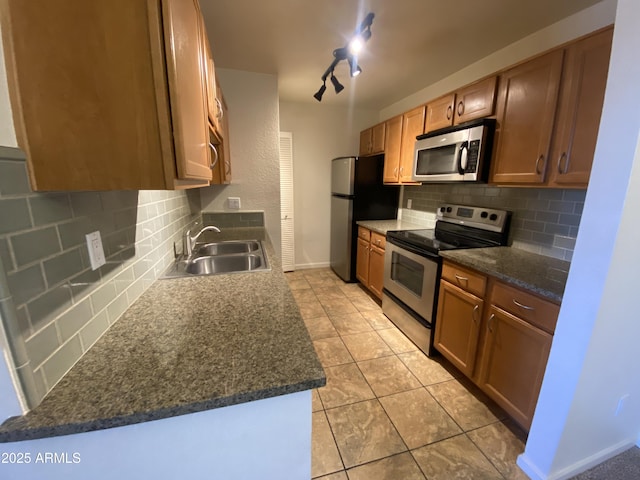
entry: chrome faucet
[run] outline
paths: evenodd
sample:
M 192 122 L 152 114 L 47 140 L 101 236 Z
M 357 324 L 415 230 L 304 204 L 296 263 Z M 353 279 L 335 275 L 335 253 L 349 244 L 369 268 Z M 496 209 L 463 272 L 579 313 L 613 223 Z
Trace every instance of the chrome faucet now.
M 197 240 L 204 232 L 209 231 L 214 231 L 220 234 L 220 230 L 217 226 L 209 225 L 211 226 L 206 226 L 199 230 L 198 233 L 191 237 L 191 229 L 186 230 L 183 241 L 184 253 L 187 256 L 191 256 L 194 247 Z

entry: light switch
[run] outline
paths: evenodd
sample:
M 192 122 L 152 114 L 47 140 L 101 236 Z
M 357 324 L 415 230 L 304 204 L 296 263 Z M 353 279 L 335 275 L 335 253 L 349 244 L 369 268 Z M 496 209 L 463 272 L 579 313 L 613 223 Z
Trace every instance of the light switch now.
M 228 205 L 229 209 L 240 209 L 241 207 L 240 197 L 228 197 Z
M 106 263 L 101 237 L 99 231 L 95 231 L 86 235 L 86 239 L 90 261 L 92 270 L 95 270 Z

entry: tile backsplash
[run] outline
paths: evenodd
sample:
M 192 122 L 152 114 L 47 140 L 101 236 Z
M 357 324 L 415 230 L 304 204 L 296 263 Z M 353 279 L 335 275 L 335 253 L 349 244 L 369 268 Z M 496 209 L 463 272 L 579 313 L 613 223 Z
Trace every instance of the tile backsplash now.
M 500 187 L 474 184 L 425 184 L 417 186 L 405 186 L 403 192 L 402 219 L 413 220 L 424 223 L 424 219 L 434 215 L 438 206 L 444 203 L 451 203 L 509 210 L 513 212 L 510 239 L 514 247 L 565 260 L 571 260 L 585 199 L 586 190 Z M 411 209 L 406 208 L 409 198 L 412 202 Z
M 32 377 L 36 398 L 29 398 L 32 405 L 38 403 L 69 369 L 151 284 L 173 260 L 173 242 L 180 244 L 183 230 L 200 215 L 199 192 L 139 191 L 33 193 L 29 186 L 24 157 L 17 149 L 0 148 L 0 278 L 0 312 L 4 317 L 13 316 L 13 332 L 6 332 L 10 343 L 25 350 L 29 365 L 16 366 L 27 370 Z M 107 263 L 96 271 L 91 270 L 84 234 L 100 230 Z

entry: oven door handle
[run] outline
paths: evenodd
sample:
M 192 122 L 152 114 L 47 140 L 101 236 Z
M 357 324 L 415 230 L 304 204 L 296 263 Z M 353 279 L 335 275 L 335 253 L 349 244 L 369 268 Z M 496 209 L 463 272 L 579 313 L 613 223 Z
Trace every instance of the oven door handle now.
M 439 255 L 433 253 L 428 251 L 426 251 L 409 244 L 407 244 L 397 239 L 393 238 L 387 237 L 387 243 L 398 247 L 415 254 L 426 258 L 431 259 L 434 261 L 439 261 Z

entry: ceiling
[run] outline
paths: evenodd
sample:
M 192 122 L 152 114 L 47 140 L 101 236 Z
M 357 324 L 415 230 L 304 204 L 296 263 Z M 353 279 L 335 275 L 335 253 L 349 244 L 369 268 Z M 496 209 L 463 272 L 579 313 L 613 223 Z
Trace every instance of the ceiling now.
M 348 65 L 344 60 L 335 68 L 336 77 L 347 87 L 337 96 L 329 81 L 322 101 L 323 105 L 350 105 L 360 108 L 382 109 L 488 55 L 503 47 L 601 0 L 358 0 L 200 0 L 201 5 L 216 67 L 277 75 L 280 99 L 287 101 L 317 102 L 312 96 L 322 84 L 321 77 L 333 59 L 332 50 L 345 45 L 367 13 L 373 12 L 375 16 L 371 29 L 372 35 L 359 59 L 363 73 L 356 78 L 350 79 Z

